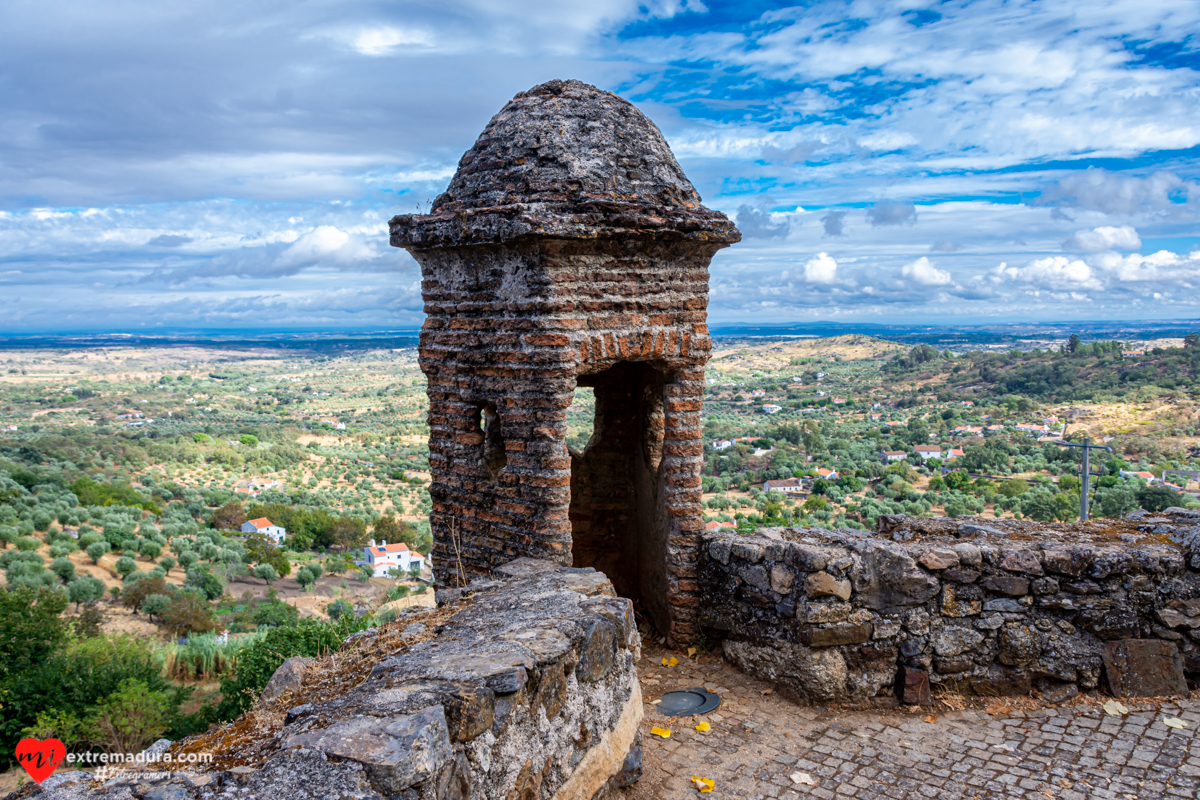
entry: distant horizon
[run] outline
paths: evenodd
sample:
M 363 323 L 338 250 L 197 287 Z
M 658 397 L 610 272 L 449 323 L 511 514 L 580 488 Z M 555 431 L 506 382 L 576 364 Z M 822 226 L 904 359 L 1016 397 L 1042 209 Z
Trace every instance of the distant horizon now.
M 1006 331 L 1015 335 L 1020 328 L 1022 336 L 1035 336 L 1041 328 L 1047 333 L 1060 329 L 1078 328 L 1081 334 L 1120 330 L 1149 334 L 1200 327 L 1200 317 L 1161 320 L 1135 319 L 1056 319 L 999 321 L 968 324 L 947 320 L 910 320 L 847 321 L 821 320 L 801 322 L 755 322 L 743 321 L 708 323 L 712 336 L 735 336 L 757 331 L 765 335 L 819 335 L 838 335 L 838 332 L 868 334 L 871 330 L 916 333 L 921 329 L 949 331 Z M 303 336 L 338 337 L 418 337 L 421 329 L 417 327 L 323 327 L 319 326 L 223 327 L 178 326 L 141 330 L 125 328 L 105 328 L 19 331 L 0 331 L 0 350 L 11 340 L 64 339 L 89 337 L 133 340 L 177 337 L 278 339 L 290 339 Z

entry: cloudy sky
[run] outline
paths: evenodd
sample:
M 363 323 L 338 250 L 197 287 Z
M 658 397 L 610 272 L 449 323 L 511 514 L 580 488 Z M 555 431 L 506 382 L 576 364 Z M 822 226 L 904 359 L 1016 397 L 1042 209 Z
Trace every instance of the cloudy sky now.
M 164 3 L 0 0 L 0 332 L 181 329 L 390 329 L 415 327 L 421 320 L 418 270 L 408 254 L 387 246 L 386 219 L 421 208 L 445 188 L 459 158 L 494 113 L 516 92 L 555 77 L 582 79 L 630 98 L 658 124 L 708 205 L 735 217 L 745 239 L 713 260 L 712 322 L 978 322 L 1085 319 L 1200 318 L 1200 4 L 1192 0 L 966 0 L 958 2 L 813 0 L 799 5 L 708 0 L 439 0 L 435 2 L 350 2 L 338 0 Z

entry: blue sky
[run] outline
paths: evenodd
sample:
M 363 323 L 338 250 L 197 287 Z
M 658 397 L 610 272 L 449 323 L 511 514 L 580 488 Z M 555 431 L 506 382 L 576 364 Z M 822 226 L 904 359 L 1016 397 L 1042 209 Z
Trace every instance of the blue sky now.
M 630 98 L 657 123 L 707 204 L 735 217 L 746 238 L 713 259 L 710 318 L 713 323 L 918 322 L 1200 318 L 1200 4 L 1190 0 L 903 2 L 722 3 L 681 0 L 358 2 L 3 2 L 0 31 L 0 332 L 182 328 L 410 329 L 421 322 L 418 270 L 408 254 L 387 246 L 386 219 L 419 209 L 445 188 L 461 154 L 511 95 L 550 78 L 579 78 Z

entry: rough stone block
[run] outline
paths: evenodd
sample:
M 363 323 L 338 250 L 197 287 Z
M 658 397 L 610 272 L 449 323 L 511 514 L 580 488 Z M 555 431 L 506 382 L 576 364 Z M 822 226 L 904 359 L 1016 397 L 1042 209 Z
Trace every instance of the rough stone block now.
M 1128 697 L 1181 695 L 1186 696 L 1189 690 L 1184 676 L 1182 656 L 1177 646 L 1171 642 L 1141 639 L 1127 639 L 1108 643 L 1102 652 L 1105 676 L 1110 692 L 1117 696 Z
M 941 612 L 943 616 L 957 618 L 978 615 L 984 606 L 979 596 L 977 587 L 962 585 L 957 587 L 953 584 L 944 584 L 942 589 Z M 976 589 L 974 594 L 967 593 L 967 589 Z
M 805 594 L 811 598 L 818 598 L 828 596 L 833 596 L 843 600 L 848 600 L 851 595 L 851 584 L 849 580 L 840 580 L 826 572 L 821 571 L 808 575 L 805 581 Z
M 895 691 L 898 701 L 907 705 L 930 705 L 931 701 L 929 676 L 927 672 L 909 667 L 901 667 L 897 673 L 895 684 Z
M 837 624 L 826 627 L 806 627 L 801 629 L 799 637 L 802 643 L 816 648 L 865 643 L 870 639 L 873 631 L 871 624 Z

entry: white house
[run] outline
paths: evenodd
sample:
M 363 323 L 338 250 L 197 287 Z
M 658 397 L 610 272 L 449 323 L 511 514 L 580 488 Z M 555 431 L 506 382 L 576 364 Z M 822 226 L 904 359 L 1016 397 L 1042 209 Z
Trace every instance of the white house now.
M 389 544 L 384 540 L 377 543 L 373 538 L 368 546 L 364 548 L 364 559 L 357 564 L 374 567 L 374 577 L 386 577 L 392 569 L 398 569 L 405 572 L 411 570 L 414 566 L 425 568 L 425 556 L 415 551 L 410 550 L 404 542 Z
M 880 452 L 881 460 L 887 463 L 891 463 L 906 460 L 907 456 L 907 451 L 885 451 Z
M 286 529 L 280 526 L 274 525 L 268 518 L 259 518 L 248 521 L 241 526 L 241 532 L 246 533 L 260 533 L 278 544 L 282 543 L 286 537 Z
M 719 451 L 727 449 L 733 446 L 733 442 L 729 440 L 721 440 L 712 443 L 712 448 Z
M 763 485 L 763 491 L 768 492 L 776 490 L 788 495 L 805 493 L 809 489 L 808 484 L 804 479 L 792 477 L 794 478 L 778 479 L 765 481 Z
M 942 453 L 940 446 L 934 445 L 916 445 L 913 450 L 918 453 L 924 458 L 940 458 Z
M 780 406 L 772 404 L 767 404 L 762 406 L 762 411 L 767 414 L 773 414 L 777 413 L 783 409 Z
M 1135 477 L 1146 481 L 1151 484 L 1159 480 L 1151 472 L 1145 471 L 1120 470 L 1121 477 Z

